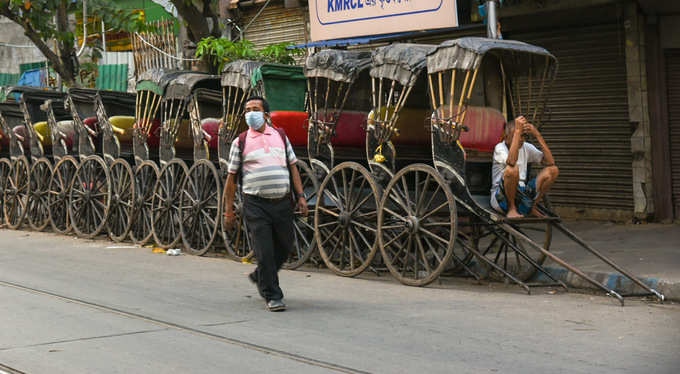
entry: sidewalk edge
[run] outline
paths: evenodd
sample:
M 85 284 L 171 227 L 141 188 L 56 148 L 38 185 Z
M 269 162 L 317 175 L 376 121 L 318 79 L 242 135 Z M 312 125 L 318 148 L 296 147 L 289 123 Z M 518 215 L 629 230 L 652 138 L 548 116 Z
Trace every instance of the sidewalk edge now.
M 588 276 L 618 292 L 626 294 L 643 292 L 643 290 L 626 277 L 616 272 L 583 272 Z M 594 285 L 574 273 L 560 267 L 545 266 L 544 269 L 554 278 L 563 282 L 569 287 L 587 289 L 597 289 Z M 666 300 L 676 301 L 680 301 L 680 282 L 674 282 L 662 279 L 650 277 L 640 277 L 641 281 L 664 295 Z M 539 272 L 532 280 L 538 282 L 549 283 L 553 282 L 546 275 Z

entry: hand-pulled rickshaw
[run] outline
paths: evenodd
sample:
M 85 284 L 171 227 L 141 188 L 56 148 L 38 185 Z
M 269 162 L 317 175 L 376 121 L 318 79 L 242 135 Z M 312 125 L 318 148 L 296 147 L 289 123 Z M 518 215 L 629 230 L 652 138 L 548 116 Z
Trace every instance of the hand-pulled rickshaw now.
M 0 162 L 2 205 L 3 224 L 10 228 L 15 229 L 19 228 L 26 214 L 26 208 L 28 197 L 30 173 L 28 160 L 24 152 L 28 152 L 29 145 L 24 123 L 24 117 L 19 101 L 7 101 L 0 104 L 0 125 L 3 133 L 2 146 L 2 158 Z
M 78 137 L 78 155 L 80 160 L 68 193 L 69 199 L 68 214 L 73 229 L 78 236 L 88 238 L 96 237 L 106 228 L 110 238 L 116 241 L 123 241 L 130 230 L 135 191 L 134 174 L 128 161 L 121 157 L 121 145 L 123 149 L 123 156 L 129 159 L 133 124 L 134 99 L 132 94 L 86 89 L 71 88 L 67 98 L 67 106 L 70 110 Z M 98 148 L 95 144 L 101 144 Z
M 367 112 L 355 98 L 362 98 L 362 89 L 367 88 L 356 82 L 369 82 L 368 71 L 371 60 L 371 53 L 336 50 L 323 50 L 308 57 L 305 63 L 305 72 L 307 83 L 309 120 L 308 125 L 307 151 L 310 165 L 317 180 L 323 181 L 335 166 L 336 152 L 334 145 L 339 143 L 345 146 L 355 146 L 355 153 L 361 154 L 359 142 L 363 139 L 364 131 L 362 127 L 366 120 Z M 335 196 L 318 199 L 316 195 L 308 203 L 313 207 L 310 211 L 316 222 L 317 216 L 325 217 L 323 212 L 317 214 L 315 208 L 321 206 L 323 210 L 336 203 Z M 332 217 L 323 218 L 311 228 L 312 232 L 326 233 L 336 224 Z M 327 266 L 340 274 L 351 273 L 354 269 L 347 271 L 340 265 L 336 266 L 330 260 L 334 256 L 321 251 Z M 359 139 L 343 143 L 336 141 L 349 133 L 357 134 Z M 313 243 L 305 257 L 310 257 L 317 244 Z M 349 98 L 351 112 L 344 111 Z
M 483 75 L 488 89 L 485 105 L 493 105 L 514 117 L 522 114 L 539 127 L 542 119 L 548 87 L 557 73 L 557 60 L 547 50 L 521 42 L 469 37 L 444 42 L 428 55 L 428 81 L 433 113 L 431 122 L 433 161 L 440 175 L 444 176 L 453 192 L 460 216 L 468 216 L 471 228 L 467 233 L 461 230 L 455 242 L 473 253 L 480 263 L 519 284 L 529 292 L 530 284 L 524 283 L 537 270 L 552 278 L 541 266 L 546 256 L 623 303 L 624 298 L 607 285 L 603 285 L 549 252 L 552 228 L 558 230 L 645 290 L 645 294 L 657 296 L 662 301 L 663 296 L 590 246 L 566 228 L 545 202 L 537 205 L 544 217 L 530 217 L 518 219 L 508 219 L 489 208 L 489 196 L 485 195 L 480 199 L 471 192 L 472 173 L 466 171 L 466 155 L 460 132 L 468 130 L 482 133 L 491 121 L 473 120 L 472 98 L 478 76 Z M 470 125 L 465 122 L 467 112 L 471 121 Z M 466 76 L 462 83 L 456 76 Z
M 217 159 L 216 152 L 210 153 L 211 148 L 215 150 L 217 142 L 217 131 L 222 113 L 222 97 L 220 89 L 220 76 L 187 72 L 177 76 L 168 83 L 164 96 L 162 109 L 165 113 L 170 110 L 170 117 L 166 117 L 162 128 L 175 133 L 179 153 L 178 160 L 169 159 L 172 145 L 161 135 L 161 160 L 169 160 L 168 167 L 183 160 L 192 161 L 187 152 L 193 149 L 193 161 L 180 188 L 181 194 L 179 200 L 172 203 L 179 205 L 179 228 L 184 248 L 192 254 L 203 255 L 211 248 L 221 228 L 220 213 L 221 180 L 213 161 Z M 169 180 L 166 176 L 170 169 L 164 167 L 159 183 L 164 183 Z M 168 190 L 172 190 L 173 186 L 166 184 Z M 173 112 L 168 106 L 177 108 Z
M 416 104 L 425 91 L 421 82 L 418 95 L 412 96 L 412 92 L 425 65 L 425 56 L 432 46 L 411 44 L 394 44 L 376 49 L 371 56 L 369 74 L 371 78 L 358 80 L 351 90 L 357 90 L 363 95 L 354 101 L 372 103 L 367 119 L 364 144 L 353 144 L 358 149 L 364 148 L 365 164 L 352 161 L 345 161 L 335 166 L 328 172 L 320 186 L 315 215 L 315 226 L 316 240 L 322 257 L 329 268 L 339 275 L 348 276 L 358 275 L 371 265 L 378 250 L 378 213 L 382 190 L 390 180 L 396 167 L 396 148 L 392 141 L 404 120 L 400 120 L 400 114 L 408 112 L 407 119 L 418 118 L 423 124 L 427 113 Z M 410 132 L 400 143 L 406 150 L 419 134 Z M 313 98 L 324 94 L 314 87 L 309 95 Z M 350 127 L 344 131 L 359 131 Z M 356 110 L 356 104 L 348 108 Z M 408 111 L 403 111 L 406 106 L 410 107 Z
M 12 178 L 9 194 L 13 193 L 13 186 L 22 186 L 20 175 L 24 171 L 29 170 L 24 213 L 19 215 L 9 214 L 7 223 L 10 228 L 20 228 L 24 216 L 31 228 L 38 231 L 44 230 L 50 224 L 49 205 L 49 186 L 52 174 L 53 141 L 60 142 L 59 130 L 51 134 L 51 125 L 57 124 L 48 124 L 48 118 L 45 112 L 41 110 L 41 105 L 47 100 L 53 100 L 58 108 L 57 116 L 62 120 L 68 118 L 63 106 L 64 93 L 25 87 L 10 88 L 10 95 L 19 101 L 19 107 L 23 115 L 24 126 L 16 128 L 15 132 L 20 132 L 23 139 L 23 149 L 28 152 L 29 157 L 19 157 L 13 165 L 17 173 Z M 17 209 L 21 204 L 21 198 L 15 201 Z M 57 152 L 58 158 L 61 153 Z
M 135 121 L 132 140 L 135 168 L 135 201 L 133 213 L 133 223 L 130 233 L 130 237 L 133 242 L 141 245 L 147 243 L 153 236 L 153 210 L 154 189 L 159 177 L 160 172 L 155 160 L 150 158 L 150 150 L 158 151 L 160 140 L 160 121 L 159 110 L 165 89 L 168 82 L 180 73 L 176 71 L 168 71 L 161 69 L 152 69 L 146 71 L 140 76 L 136 85 L 135 110 Z
M 55 101 L 48 98 L 40 108 L 46 113 L 52 141 L 52 156 L 54 160 L 54 164 L 48 188 L 47 204 L 50 224 L 54 231 L 63 234 L 70 232 L 72 228 L 68 214 L 69 200 L 69 192 L 78 164 L 76 159 L 78 146 L 78 135 L 71 116 L 67 109 L 65 100 Z M 57 118 L 67 118 L 61 121 Z
M 23 147 L 20 140 L 14 132 L 13 127 L 17 124 L 10 119 L 15 118 L 20 118 L 22 114 L 18 112 L 18 104 L 0 102 L 0 227 L 5 226 L 4 202 L 6 186 L 11 170 L 12 161 L 17 158 L 23 155 Z M 9 122 L 5 117 L 10 118 Z
M 208 162 L 201 162 L 194 170 L 194 179 L 188 183 L 191 193 L 184 189 L 189 172 L 187 161 L 191 162 L 193 157 L 202 158 L 199 147 L 194 147 L 194 138 L 190 121 L 189 107 L 195 90 L 208 89 L 219 92 L 219 77 L 189 72 L 176 72 L 162 76 L 160 82 L 164 89 L 163 97 L 160 101 L 161 120 L 159 152 L 159 161 L 161 168 L 158 180 L 154 188 L 152 204 L 152 221 L 154 240 L 160 247 L 169 248 L 174 246 L 182 239 L 187 248 L 197 253 L 205 253 L 213 242 L 219 227 L 218 222 L 214 220 L 209 227 L 199 227 L 195 225 L 207 215 L 216 220 L 219 214 L 218 200 L 209 202 L 218 198 L 220 188 L 216 185 L 215 196 L 197 196 L 201 192 L 195 191 L 196 183 L 202 183 L 195 178 L 201 178 L 208 183 L 209 177 L 197 176 L 201 173 L 216 171 Z M 193 227 L 205 231 L 200 234 L 188 231 Z M 185 207 L 191 210 L 183 214 L 182 209 L 183 198 Z M 193 203 L 192 198 L 205 199 L 203 203 L 199 202 Z M 197 149 L 199 154 L 191 153 Z M 213 177 L 213 184 L 218 181 Z M 209 218 L 206 222 L 211 223 Z

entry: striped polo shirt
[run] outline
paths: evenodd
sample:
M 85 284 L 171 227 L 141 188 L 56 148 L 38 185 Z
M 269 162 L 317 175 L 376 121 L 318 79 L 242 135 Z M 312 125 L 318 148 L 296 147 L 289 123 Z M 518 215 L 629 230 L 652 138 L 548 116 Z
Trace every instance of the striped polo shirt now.
M 242 192 L 246 194 L 266 198 L 275 199 L 284 197 L 290 190 L 290 179 L 284 151 L 288 153 L 288 160 L 291 165 L 296 163 L 297 159 L 287 137 L 285 147 L 279 133 L 272 127 L 265 125 L 266 127 L 263 133 L 252 129 L 248 129 L 245 147 L 242 153 L 244 161 L 240 159 L 240 146 L 238 136 L 232 143 L 229 157 L 228 172 L 235 175 L 243 161 Z

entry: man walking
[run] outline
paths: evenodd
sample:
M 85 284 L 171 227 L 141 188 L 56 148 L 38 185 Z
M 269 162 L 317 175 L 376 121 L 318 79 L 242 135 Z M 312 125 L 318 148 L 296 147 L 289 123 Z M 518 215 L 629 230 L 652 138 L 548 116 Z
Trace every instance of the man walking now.
M 272 127 L 268 102 L 263 98 L 256 95 L 245 100 L 245 118 L 249 129 L 233 141 L 229 157 L 228 174 L 225 190 L 225 222 L 228 228 L 233 228 L 235 221 L 233 202 L 236 190 L 236 178 L 240 176 L 240 181 L 243 200 L 243 217 L 247 222 L 257 260 L 257 268 L 248 278 L 257 285 L 260 295 L 265 299 L 267 309 L 271 311 L 283 311 L 286 307 L 283 301 L 283 293 L 279 285 L 278 272 L 290 253 L 295 242 L 293 222 L 294 218 L 293 211 L 294 205 L 306 216 L 308 212 L 299 172 L 296 166 L 297 159 L 290 143 L 283 131 Z M 295 205 L 291 200 L 291 178 L 296 198 Z

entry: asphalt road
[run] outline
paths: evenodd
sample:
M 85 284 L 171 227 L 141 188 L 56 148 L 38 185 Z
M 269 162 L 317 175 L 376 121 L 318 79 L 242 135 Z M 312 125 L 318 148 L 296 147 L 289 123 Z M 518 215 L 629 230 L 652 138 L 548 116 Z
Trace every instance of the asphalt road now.
M 322 270 L 282 271 L 281 280 L 289 308 L 285 313 L 269 313 L 245 275 L 253 267 L 220 258 L 152 254 L 151 250 L 103 241 L 89 241 L 51 234 L 0 230 L 0 372 L 51 373 L 319 373 L 331 372 L 422 373 L 680 373 L 680 305 L 651 303 L 640 300 L 628 300 L 625 308 L 606 296 L 576 293 L 550 293 L 550 289 L 539 289 L 530 297 L 516 287 L 496 283 L 479 285 L 455 278 L 426 288 L 405 287 L 385 276 L 364 275 L 354 279 L 341 278 Z

